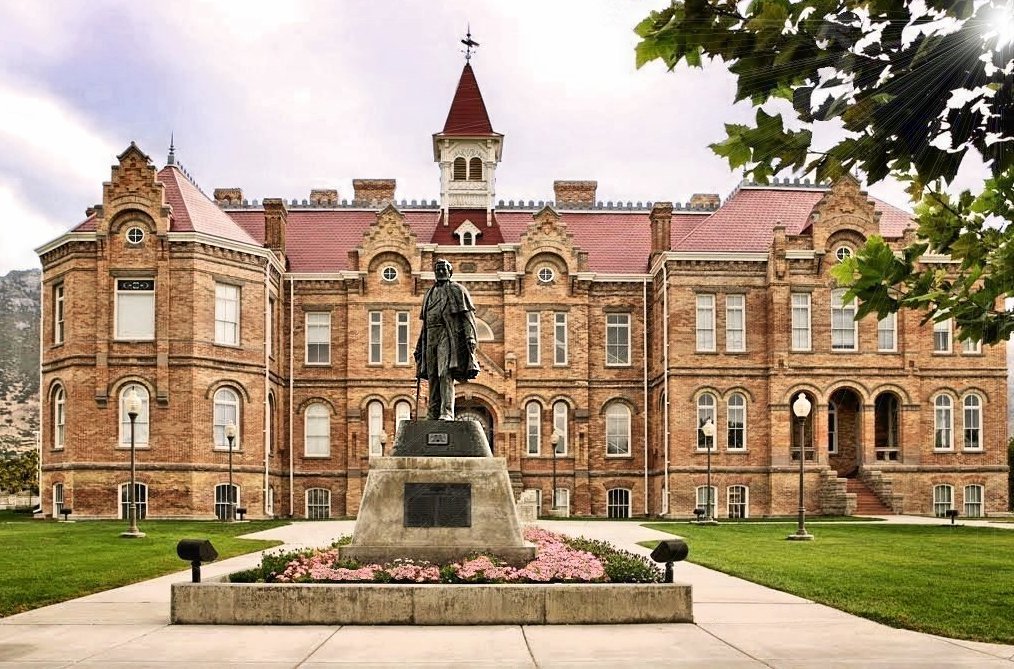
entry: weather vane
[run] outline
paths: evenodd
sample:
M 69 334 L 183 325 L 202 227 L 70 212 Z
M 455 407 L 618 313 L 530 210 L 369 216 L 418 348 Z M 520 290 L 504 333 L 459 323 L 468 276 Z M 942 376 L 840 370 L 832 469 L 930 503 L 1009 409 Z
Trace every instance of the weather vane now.
M 472 55 L 472 51 L 478 47 L 479 43 L 471 39 L 470 26 L 469 23 L 467 30 L 465 39 L 460 42 L 466 46 L 466 50 L 464 51 L 466 59 L 466 63 L 469 62 Z

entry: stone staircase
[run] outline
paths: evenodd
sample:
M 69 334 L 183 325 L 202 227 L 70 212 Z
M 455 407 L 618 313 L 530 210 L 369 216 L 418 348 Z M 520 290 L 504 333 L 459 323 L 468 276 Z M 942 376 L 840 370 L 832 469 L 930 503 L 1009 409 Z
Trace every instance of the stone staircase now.
M 856 507 L 854 513 L 858 515 L 893 515 L 894 511 L 884 505 L 874 492 L 862 481 L 857 478 L 847 478 L 847 492 L 856 495 Z

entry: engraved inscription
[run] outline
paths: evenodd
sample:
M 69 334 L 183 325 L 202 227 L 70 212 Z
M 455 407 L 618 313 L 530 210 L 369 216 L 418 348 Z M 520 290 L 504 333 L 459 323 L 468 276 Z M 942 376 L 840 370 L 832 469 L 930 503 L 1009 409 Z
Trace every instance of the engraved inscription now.
M 427 445 L 449 445 L 449 437 L 448 433 L 435 432 L 427 434 Z
M 404 494 L 404 527 L 471 527 L 471 484 L 463 483 L 446 484 L 434 483 L 405 483 Z

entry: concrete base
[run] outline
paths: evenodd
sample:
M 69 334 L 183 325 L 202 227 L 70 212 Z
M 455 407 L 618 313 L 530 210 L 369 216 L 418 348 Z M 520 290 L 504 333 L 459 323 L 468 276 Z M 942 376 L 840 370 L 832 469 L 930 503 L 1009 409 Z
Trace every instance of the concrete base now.
M 172 588 L 170 621 L 175 624 L 299 625 L 498 625 L 665 623 L 693 622 L 691 586 L 683 584 L 544 584 L 498 585 L 305 584 L 231 584 L 220 580 L 202 583 L 173 583 Z
M 122 532 L 119 536 L 122 538 L 129 538 L 133 539 L 138 538 L 142 538 L 146 536 L 146 534 L 142 532 L 138 531 L 128 531 Z
M 792 541 L 809 541 L 814 539 L 814 536 L 808 533 L 802 534 L 793 533 L 787 536 L 786 539 Z

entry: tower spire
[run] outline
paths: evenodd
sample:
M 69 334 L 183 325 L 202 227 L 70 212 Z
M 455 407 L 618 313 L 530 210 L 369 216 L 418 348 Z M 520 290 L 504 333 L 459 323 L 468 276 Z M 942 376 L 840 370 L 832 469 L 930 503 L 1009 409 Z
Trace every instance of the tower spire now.
M 472 55 L 473 50 L 480 46 L 478 42 L 474 41 L 471 36 L 470 29 L 470 24 L 467 25 L 466 38 L 459 41 L 467 47 L 464 51 L 467 64 L 469 62 Z
M 167 159 L 167 165 L 175 165 L 174 132 L 171 132 L 171 138 L 168 156 Z

